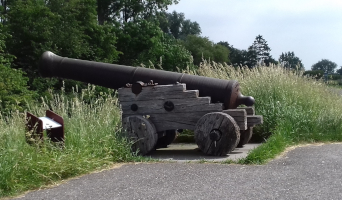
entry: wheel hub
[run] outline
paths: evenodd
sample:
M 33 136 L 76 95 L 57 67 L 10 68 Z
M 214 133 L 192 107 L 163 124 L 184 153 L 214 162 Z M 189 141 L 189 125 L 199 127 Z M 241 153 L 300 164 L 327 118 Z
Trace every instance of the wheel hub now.
M 220 139 L 222 135 L 221 131 L 217 129 L 212 130 L 209 134 L 209 136 L 210 140 L 215 141 L 221 140 Z

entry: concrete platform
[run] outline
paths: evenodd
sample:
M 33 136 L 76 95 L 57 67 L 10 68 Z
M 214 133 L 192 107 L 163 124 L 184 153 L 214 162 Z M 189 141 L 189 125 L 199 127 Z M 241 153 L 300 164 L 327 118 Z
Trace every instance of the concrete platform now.
M 217 157 L 215 156 L 209 156 L 201 152 L 196 144 L 177 143 L 173 143 L 168 146 L 168 148 L 157 149 L 156 151 L 152 152 L 149 156 L 154 159 L 158 159 L 164 161 L 187 162 L 197 162 L 201 161 L 216 162 L 221 162 L 229 160 L 235 161 L 246 157 L 249 151 L 257 147 L 262 144 L 247 144 L 242 148 L 237 148 L 232 152 L 226 156 Z

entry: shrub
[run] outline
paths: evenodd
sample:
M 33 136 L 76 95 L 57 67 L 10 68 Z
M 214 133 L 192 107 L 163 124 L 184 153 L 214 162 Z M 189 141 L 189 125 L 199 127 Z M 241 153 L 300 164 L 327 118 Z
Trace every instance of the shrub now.
M 15 57 L 7 53 L 6 49 L 5 40 L 11 36 L 6 33 L 1 23 L 0 26 L 0 114 L 7 114 L 14 110 L 18 110 L 22 111 L 25 107 L 25 99 L 30 101 L 35 93 L 28 90 L 27 83 L 28 79 L 23 76 L 25 74 L 21 70 L 11 69 L 11 63 Z
M 23 111 L 26 105 L 25 101 L 31 101 L 33 96 L 35 93 L 28 90 L 27 84 L 28 78 L 24 77 L 22 71 L 10 68 L 9 66 L 0 65 L 0 110 L 2 114 L 7 114 L 12 111 L 16 110 Z
M 190 66 L 193 70 L 195 67 L 192 62 L 192 57 L 190 52 L 182 45 L 175 39 L 170 36 L 163 34 L 163 37 L 159 38 L 152 38 L 153 44 L 151 48 L 142 52 L 138 57 L 137 62 L 136 60 L 135 65 L 143 64 L 143 65 L 147 66 L 151 63 L 157 64 L 165 70 L 172 71 L 177 71 L 177 69 L 183 70 Z
M 307 70 L 309 71 L 305 71 L 303 74 L 304 76 L 308 76 L 315 77 L 317 79 L 319 79 L 323 77 L 324 73 L 324 71 L 322 70 Z

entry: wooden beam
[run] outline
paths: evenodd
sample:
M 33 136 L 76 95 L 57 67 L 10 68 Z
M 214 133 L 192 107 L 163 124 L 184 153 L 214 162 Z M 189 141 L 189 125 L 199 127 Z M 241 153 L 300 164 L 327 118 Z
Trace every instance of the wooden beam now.
M 210 97 L 200 97 L 198 98 L 194 98 L 174 99 L 156 100 L 144 101 L 140 101 L 120 102 L 123 113 L 133 115 L 133 114 L 138 115 L 164 114 L 195 112 L 203 112 L 201 111 L 213 112 L 222 111 L 222 107 L 223 107 L 221 103 L 215 104 L 210 104 Z M 165 110 L 164 105 L 166 101 L 172 102 L 174 106 L 174 110 L 170 111 Z M 133 104 L 137 105 L 137 109 L 138 110 L 134 111 L 130 108 Z
M 264 123 L 263 122 L 263 116 L 261 115 L 256 115 L 252 116 L 247 116 L 247 125 L 248 127 L 252 127 L 256 125 Z
M 134 94 L 131 90 L 131 88 L 122 88 L 118 89 L 118 93 L 119 99 L 120 102 L 139 101 L 157 100 L 168 99 L 178 99 L 193 98 L 197 98 L 199 93 L 198 90 L 186 90 L 186 88 L 185 84 L 176 84 L 174 85 L 164 85 L 150 86 L 142 87 L 142 91 L 138 95 Z
M 236 109 L 245 109 L 247 113 L 247 115 L 255 115 L 255 111 L 254 107 L 239 107 Z

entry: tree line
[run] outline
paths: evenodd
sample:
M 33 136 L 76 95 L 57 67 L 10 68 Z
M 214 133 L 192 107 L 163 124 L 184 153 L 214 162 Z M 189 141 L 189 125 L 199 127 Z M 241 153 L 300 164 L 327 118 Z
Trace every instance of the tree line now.
M 94 61 L 135 66 L 148 66 L 152 64 L 157 65 L 165 70 L 173 71 L 187 68 L 196 69 L 204 59 L 236 66 L 247 66 L 251 68 L 261 64 L 267 65 L 274 64 L 281 64 L 285 67 L 300 70 L 304 69 L 302 62 L 293 52 L 284 52 L 276 61 L 270 54 L 271 50 L 263 36 L 258 35 L 247 50 L 241 50 L 234 47 L 226 41 L 214 43 L 207 37 L 201 36 L 201 28 L 198 23 L 185 18 L 184 13 L 168 12 L 167 7 L 178 2 L 178 0 L 141 0 L 137 1 L 127 0 L 0 0 L 1 5 L 0 14 L 0 105 L 2 111 L 6 109 L 11 110 L 21 108 L 24 103 L 24 99 L 37 97 L 35 95 L 42 95 L 50 88 L 59 89 L 62 85 L 62 81 L 58 79 L 44 79 L 40 77 L 38 69 L 38 61 L 43 51 L 51 51 L 61 56 Z M 72 80 L 64 83 L 71 85 L 76 84 Z

